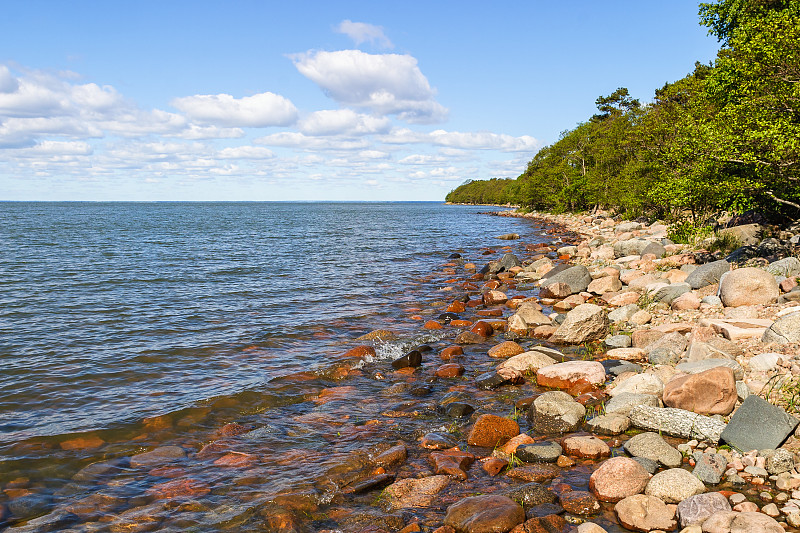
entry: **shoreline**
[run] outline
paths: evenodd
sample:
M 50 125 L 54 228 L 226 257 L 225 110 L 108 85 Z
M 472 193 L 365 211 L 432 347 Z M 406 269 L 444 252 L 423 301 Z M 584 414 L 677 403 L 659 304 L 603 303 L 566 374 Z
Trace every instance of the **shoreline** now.
M 308 381 L 307 400 L 317 407 L 301 417 L 305 426 L 331 446 L 350 441 L 352 450 L 320 463 L 312 489 L 294 489 L 254 511 L 267 530 L 380 532 L 389 531 L 452 533 L 462 529 L 455 515 L 472 517 L 487 528 L 500 518 L 515 532 L 546 530 L 590 532 L 617 531 L 630 512 L 613 505 L 615 484 L 593 477 L 609 459 L 629 457 L 633 435 L 619 428 L 653 418 L 665 388 L 681 377 L 675 372 L 676 355 L 703 361 L 735 361 L 742 373 L 722 364 L 747 387 L 784 371 L 800 373 L 798 345 L 764 345 L 758 340 L 725 339 L 743 332 L 702 324 L 702 320 L 729 320 L 740 325 L 756 316 L 768 320 L 792 316 L 789 303 L 720 307 L 699 302 L 706 288 L 688 290 L 675 298 L 698 308 L 677 310 L 646 295 L 659 276 L 677 287 L 693 252 L 664 246 L 668 258 L 616 256 L 612 241 L 659 240 L 667 231 L 658 225 L 634 229 L 601 217 L 530 216 L 548 242 L 499 241 L 488 237 L 482 256 L 454 257 L 419 282 L 436 288 L 440 298 L 407 307 L 410 320 L 422 326 L 403 344 L 408 352 L 389 361 L 378 357 L 391 333 L 379 330 L 343 342 L 342 361 L 316 377 L 287 377 L 280 380 L 295 388 L 294 378 Z M 174 475 L 148 489 L 149 500 L 106 521 L 112 531 L 145 530 L 159 525 L 150 516 L 170 511 L 202 513 L 211 511 L 193 503 L 213 490 L 192 476 L 191 464 L 206 461 L 222 471 L 237 470 L 244 486 L 255 486 L 246 473 L 258 460 L 252 434 L 263 430 L 240 418 L 225 425 L 202 448 L 191 442 L 156 447 L 132 456 L 126 470 L 141 465 L 160 476 L 175 468 Z M 667 428 L 648 427 L 646 435 L 666 435 L 654 445 L 658 452 L 638 455 L 654 462 L 659 474 L 725 460 L 725 481 L 705 484 L 705 494 L 721 490 L 728 505 L 766 517 L 776 508 L 780 520 L 793 521 L 792 509 L 793 491 L 800 487 L 800 473 L 794 470 L 796 439 L 781 444 L 783 463 L 792 467 L 775 475 L 775 455 L 737 454 L 697 439 L 667 436 Z M 620 386 L 651 397 L 641 399 L 647 417 L 609 413 Z M 545 276 L 568 265 L 588 267 L 587 287 L 571 287 L 571 275 L 550 284 Z M 674 497 L 646 489 L 651 473 L 640 474 L 632 459 L 621 465 L 645 483 L 626 499 L 647 495 L 670 505 Z M 6 531 L 59 530 L 67 522 L 60 516 L 48 515 Z M 310 416 L 317 411 L 341 418 L 336 434 Z M 359 387 L 372 391 L 371 406 L 348 402 Z M 317 458 L 298 454 L 285 458 L 284 468 L 295 468 Z M 785 356 L 761 358 L 770 371 L 752 370 L 750 360 L 765 353 Z M 610 321 L 627 305 L 641 307 L 623 321 Z M 246 509 L 229 519 L 247 524 L 254 514 Z M 642 325 L 630 322 L 639 311 L 650 316 Z M 759 496 L 766 488 L 775 493 L 768 504 Z M 547 341 L 564 329 L 559 344 Z M 677 491 L 687 480 L 665 485 Z M 478 510 L 495 510 L 493 517 L 480 515 Z M 686 342 L 680 355 L 669 349 Z M 576 424 L 571 414 L 584 409 Z M 95 510 L 112 508 L 95 501 Z M 733 357 L 720 355 L 738 348 Z M 484 262 L 489 272 L 479 274 Z

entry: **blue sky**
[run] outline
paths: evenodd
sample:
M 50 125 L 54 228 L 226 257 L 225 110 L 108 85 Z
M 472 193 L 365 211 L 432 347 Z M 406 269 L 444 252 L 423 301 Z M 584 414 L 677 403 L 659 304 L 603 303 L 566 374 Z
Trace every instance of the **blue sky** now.
M 689 73 L 696 61 L 712 61 L 719 45 L 697 21 L 698 3 L 681 0 L 671 2 L 629 1 L 500 2 L 328 2 L 204 1 L 73 2 L 27 0 L 4 3 L 0 26 L 0 200 L 438 200 L 464 180 L 519 176 L 536 151 L 594 113 L 594 100 L 623 85 L 644 102 L 652 98 L 654 90 Z

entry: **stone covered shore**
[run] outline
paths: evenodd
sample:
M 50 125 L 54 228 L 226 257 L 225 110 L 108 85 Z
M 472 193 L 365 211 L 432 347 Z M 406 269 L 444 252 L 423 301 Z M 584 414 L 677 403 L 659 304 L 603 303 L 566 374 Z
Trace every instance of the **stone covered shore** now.
M 450 416 L 472 414 L 461 443 L 437 432 L 423 436 L 417 446 L 430 450 L 431 473 L 397 480 L 383 471 L 364 483 L 392 480 L 381 495 L 387 511 L 441 505 L 437 498 L 444 488 L 477 475 L 518 482 L 489 484 L 482 494 L 463 497 L 447 506 L 438 527 L 411 522 L 402 531 L 432 530 L 436 533 L 529 532 L 680 531 L 684 533 L 779 532 L 800 527 L 800 463 L 796 454 L 800 382 L 800 262 L 792 233 L 753 242 L 726 258 L 669 242 L 665 224 L 645 225 L 598 216 L 551 216 L 502 212 L 503 216 L 527 216 L 573 232 L 568 241 L 528 247 L 527 258 L 507 253 L 458 285 L 468 296 L 455 299 L 438 319 L 426 322 L 424 328 L 466 327 L 438 357 L 448 361 L 434 371 L 440 378 L 462 375 L 464 367 L 453 360 L 466 346 L 491 340 L 486 354 L 492 367 L 474 378 L 476 388 L 498 392 L 535 382 L 537 393 L 515 402 L 515 416 L 483 412 L 465 397 L 439 403 Z M 424 359 L 417 350 L 393 362 L 394 368 L 411 373 Z M 588 486 L 570 482 L 567 472 L 577 464 L 589 466 Z M 478 266 L 453 256 L 449 272 L 477 270 Z M 406 458 L 405 445 L 386 452 Z M 480 320 L 476 322 L 462 319 L 472 309 Z M 740 230 L 752 234 L 752 226 Z

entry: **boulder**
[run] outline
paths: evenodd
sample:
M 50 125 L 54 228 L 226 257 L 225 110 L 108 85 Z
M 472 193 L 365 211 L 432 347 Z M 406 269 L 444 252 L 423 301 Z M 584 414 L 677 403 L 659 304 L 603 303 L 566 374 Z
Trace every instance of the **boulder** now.
M 796 343 L 800 343 L 800 311 L 797 311 L 784 315 L 778 318 L 764 333 L 762 337 L 762 343 L 774 342 L 779 344 Z
M 713 418 L 697 414 L 686 410 L 671 408 L 659 408 L 643 405 L 639 405 L 632 408 L 629 415 L 632 425 L 638 428 L 656 432 L 660 431 L 669 435 L 690 439 L 706 440 L 716 444 L 726 427 L 725 423 Z
M 576 430 L 584 418 L 586 411 L 584 406 L 574 400 L 569 394 L 559 391 L 549 391 L 536 398 L 531 405 L 528 412 L 528 421 L 535 432 L 548 434 L 572 432 Z
M 498 372 L 504 369 L 515 370 L 523 374 L 528 373 L 535 373 L 542 368 L 552 365 L 557 364 L 557 361 L 545 353 L 536 350 L 532 350 L 511 357 L 498 365 L 497 370 Z
M 606 442 L 594 436 L 575 436 L 564 439 L 561 445 L 565 454 L 572 456 L 583 458 L 596 459 L 609 456 L 611 451 Z
M 685 528 L 692 525 L 700 525 L 710 516 L 715 513 L 721 511 L 731 511 L 731 506 L 726 497 L 722 494 L 718 492 L 710 492 L 689 497 L 681 502 L 677 506 L 677 514 L 681 527 Z
M 451 480 L 451 476 L 447 475 L 435 475 L 422 478 L 408 478 L 397 481 L 387 487 L 384 491 L 385 496 L 382 500 L 382 504 L 389 510 L 408 508 L 426 507 L 431 505 L 437 494 L 447 486 Z
M 559 493 L 559 502 L 563 509 L 568 513 L 585 516 L 595 514 L 600 511 L 601 507 L 596 498 L 591 493 L 584 491 L 575 490 Z
M 800 276 L 800 260 L 796 257 L 789 257 L 770 263 L 766 268 L 767 272 L 777 276 L 792 277 Z
M 658 473 L 653 476 L 648 483 L 645 489 L 645 495 L 654 496 L 667 503 L 678 503 L 692 496 L 706 492 L 705 484 L 697 478 L 687 471 L 680 468 L 672 468 Z
M 608 351 L 606 355 L 608 358 L 613 359 L 629 361 L 647 361 L 647 353 L 644 349 L 638 348 L 616 348 Z
M 722 275 L 730 270 L 730 263 L 724 260 L 720 260 L 700 265 L 691 272 L 686 279 L 686 283 L 693 289 L 699 289 L 719 282 Z
M 735 379 L 740 380 L 743 378 L 744 370 L 739 363 L 732 359 L 720 358 L 712 358 L 691 362 L 681 363 L 676 366 L 677 371 L 688 374 L 698 374 L 714 368 L 721 367 L 729 368 L 733 371 Z
M 593 417 L 586 424 L 591 432 L 603 435 L 618 435 L 628 430 L 630 426 L 630 421 L 627 416 L 616 414 L 606 414 Z
M 558 272 L 552 270 L 545 275 L 543 279 L 542 286 L 548 286 L 554 283 L 566 283 L 570 288 L 572 294 L 586 291 L 589 285 L 592 281 L 591 275 L 586 267 L 582 265 L 575 265 L 567 268 Z
M 515 450 L 515 454 L 518 459 L 526 463 L 555 463 L 558 458 L 562 453 L 562 447 L 556 442 L 543 441 L 538 443 L 524 444 L 519 445 Z
M 625 498 L 642 492 L 646 487 L 651 477 L 642 465 L 632 459 L 625 457 L 613 457 L 602 463 L 590 476 L 590 490 L 599 500 L 609 502 L 617 502 Z
M 624 443 L 624 450 L 634 457 L 643 457 L 657 462 L 669 468 L 674 468 L 680 466 L 682 462 L 682 454 L 676 449 L 671 446 L 659 435 L 653 432 L 645 432 L 634 436 Z
M 692 374 L 675 377 L 665 385 L 662 399 L 666 406 L 686 410 L 705 415 L 712 414 L 729 415 L 734 408 L 737 400 L 737 394 L 733 369 L 723 366 L 719 366 L 696 374 Z
M 641 310 L 637 304 L 633 303 L 618 308 L 611 311 L 608 315 L 610 321 L 615 323 L 620 322 L 626 322 L 630 320 L 635 314 Z
M 684 294 L 691 291 L 691 287 L 686 283 L 676 283 L 678 284 L 673 284 L 662 287 L 655 291 L 652 295 L 653 299 L 657 302 L 663 302 L 667 304 L 671 304 L 675 300 Z
M 725 307 L 736 307 L 750 305 L 770 304 L 776 301 L 780 293 L 777 281 L 773 275 L 758 268 L 748 267 L 734 270 L 725 274 L 720 282 L 719 295 Z
M 798 420 L 786 412 L 783 408 L 773 405 L 756 395 L 747 397 L 731 418 L 727 426 L 721 435 L 721 439 L 732 447 L 744 452 L 752 450 L 771 449 L 777 449 L 794 431 L 798 425 Z
M 626 528 L 634 531 L 647 532 L 654 530 L 672 531 L 676 526 L 675 514 L 676 510 L 676 505 L 668 505 L 657 498 L 641 494 L 637 494 L 623 499 L 615 505 L 614 510 L 621 525 Z
M 513 500 L 505 496 L 497 495 L 481 495 L 479 496 L 467 497 L 448 507 L 445 518 L 445 524 L 453 528 L 460 533 L 491 533 L 508 531 L 525 521 L 525 513 L 522 507 Z
M 603 308 L 594 304 L 581 304 L 567 314 L 564 321 L 550 338 L 550 342 L 564 344 L 580 344 L 593 341 L 600 340 L 606 337 L 609 331 L 609 320 Z
M 594 280 L 587 286 L 587 291 L 597 295 L 601 295 L 610 292 L 616 292 L 622 290 L 622 284 L 618 278 L 613 276 L 605 276 Z
M 553 503 L 556 499 L 556 495 L 550 490 L 536 482 L 531 482 L 520 486 L 516 486 L 511 489 L 506 491 L 504 495 L 521 504 L 528 508 L 546 504 Z
M 648 374 L 645 373 L 632 376 L 620 382 L 612 389 L 607 393 L 613 397 L 623 393 L 629 393 L 650 394 L 658 396 L 662 395 L 664 387 L 663 383 L 659 377 L 653 374 Z

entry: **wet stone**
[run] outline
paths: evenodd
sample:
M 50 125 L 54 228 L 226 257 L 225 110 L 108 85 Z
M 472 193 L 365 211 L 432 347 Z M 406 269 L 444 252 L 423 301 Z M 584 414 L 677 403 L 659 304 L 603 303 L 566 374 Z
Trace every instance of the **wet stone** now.
M 482 460 L 481 467 L 486 473 L 491 476 L 496 476 L 504 469 L 508 466 L 509 462 L 504 459 L 494 457 L 490 457 L 483 461 Z
M 562 446 L 555 442 L 540 442 L 538 443 L 520 445 L 516 450 L 516 457 L 526 463 L 554 463 L 562 453 Z
M 552 503 L 543 504 L 526 508 L 526 517 L 530 519 L 531 518 L 543 517 L 551 515 L 557 515 L 563 513 L 564 509 L 559 505 Z
M 383 474 L 378 474 L 350 485 L 343 490 L 344 494 L 357 494 L 370 491 L 376 489 L 381 488 L 393 482 L 396 477 L 392 474 L 385 473 Z
M 382 453 L 375 458 L 375 465 L 383 467 L 390 467 L 405 462 L 407 455 L 407 448 L 403 445 L 398 445 L 393 447 L 392 447 Z
M 569 513 L 580 515 L 591 515 L 599 512 L 601 507 L 597 499 L 591 493 L 584 491 L 569 491 L 559 495 L 559 504 Z
M 12 515 L 18 519 L 25 519 L 36 516 L 42 515 L 48 511 L 52 503 L 49 496 L 42 494 L 30 494 L 11 499 L 7 502 L 7 506 Z
M 529 482 L 543 483 L 547 481 L 551 480 L 560 475 L 561 471 L 558 467 L 550 464 L 540 464 L 518 467 L 512 469 L 507 472 L 508 477 Z
M 187 455 L 185 450 L 178 446 L 163 446 L 150 451 L 135 455 L 130 458 L 130 466 L 133 468 L 150 468 L 174 461 L 184 459 Z
M 538 506 L 547 503 L 554 503 L 556 500 L 556 494 L 539 483 L 532 482 L 519 486 L 514 487 L 506 491 L 504 494 L 516 502 L 528 507 Z
M 445 407 L 445 413 L 447 417 L 454 418 L 460 418 L 468 416 L 476 410 L 472 405 L 462 402 L 452 402 Z
M 444 475 L 437 475 L 418 479 L 411 478 L 400 480 L 388 486 L 384 491 L 386 498 L 382 499 L 381 504 L 387 509 L 399 509 L 404 508 L 427 507 L 435 500 L 437 494 L 445 488 L 450 482 L 450 476 Z
M 468 444 L 476 446 L 490 447 L 494 447 L 505 442 L 520 433 L 519 426 L 515 420 L 490 414 L 483 414 L 476 420 L 467 437 Z
M 417 367 L 421 366 L 422 362 L 422 354 L 418 350 L 414 350 L 401 357 L 392 361 L 391 365 L 393 368 L 398 370 L 403 368 L 412 367 Z
M 478 388 L 485 390 L 492 390 L 510 382 L 510 379 L 494 371 L 491 371 L 480 375 L 475 378 L 475 382 Z
M 425 435 L 420 442 L 420 446 L 427 449 L 437 450 L 442 449 L 448 449 L 456 446 L 457 442 L 450 435 L 443 433 L 433 432 Z
M 455 476 L 462 480 L 467 480 L 466 470 L 475 460 L 475 456 L 471 453 L 454 450 L 447 450 L 449 451 L 434 452 L 430 455 L 430 459 L 436 474 L 446 474 Z
M 507 497 L 498 495 L 482 495 L 465 498 L 448 507 L 444 522 L 458 532 L 479 533 L 488 533 L 506 531 L 523 522 L 525 518 L 524 510 L 518 503 Z

